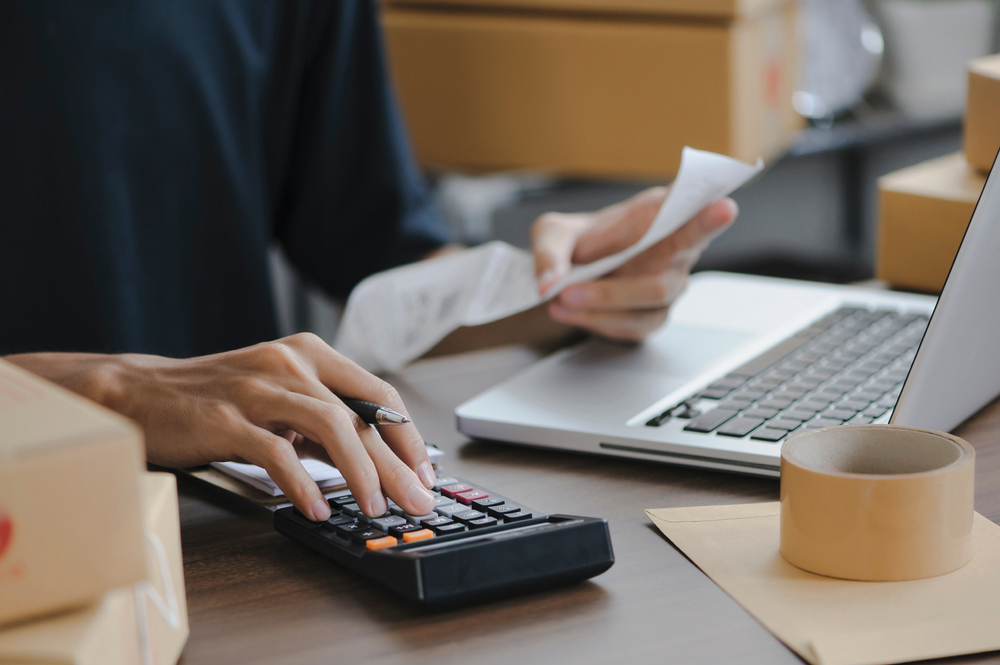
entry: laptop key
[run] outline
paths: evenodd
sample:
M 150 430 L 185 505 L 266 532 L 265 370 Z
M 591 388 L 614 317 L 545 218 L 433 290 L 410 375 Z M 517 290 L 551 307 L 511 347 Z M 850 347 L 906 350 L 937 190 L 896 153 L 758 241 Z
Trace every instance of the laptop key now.
M 873 405 L 864 411 L 863 415 L 871 418 L 876 419 L 881 416 L 888 411 L 888 408 L 878 405 Z
M 770 442 L 776 442 L 781 440 L 788 436 L 788 432 L 784 430 L 776 429 L 768 427 L 761 427 L 753 432 L 750 438 L 753 440 L 758 440 Z
M 761 425 L 765 420 L 758 418 L 738 417 L 727 422 L 719 428 L 717 434 L 727 436 L 738 437 L 742 437 Z
M 801 425 L 801 421 L 783 418 L 776 418 L 767 422 L 767 427 L 786 431 L 790 431 L 795 429 Z
M 729 399 L 754 401 L 763 398 L 765 394 L 765 391 L 752 388 L 744 388 L 731 394 Z
M 696 418 L 683 429 L 689 431 L 704 433 L 711 432 L 722 424 L 735 416 L 739 411 L 728 409 L 721 409 L 717 408 L 702 414 Z
M 816 429 L 837 426 L 844 424 L 842 421 L 828 418 L 818 417 L 803 424 L 802 429 Z
M 838 408 L 831 408 L 821 413 L 820 416 L 828 419 L 836 419 L 842 421 L 848 420 L 856 415 L 856 411 L 848 409 Z
M 729 389 L 718 389 L 707 388 L 698 393 L 702 397 L 708 399 L 719 400 L 727 395 L 732 391 Z
M 791 408 L 783 411 L 778 414 L 780 418 L 794 420 L 800 422 L 806 421 L 814 417 L 816 413 L 815 411 L 795 408 Z
M 746 382 L 746 378 L 741 378 L 730 376 L 731 377 L 724 378 L 717 381 L 708 386 L 711 389 L 717 389 L 730 391 L 741 386 Z
M 778 399 L 770 398 L 772 399 L 763 400 L 758 403 L 759 407 L 783 409 L 788 407 L 792 404 L 792 400 L 784 399 Z
M 856 412 L 865 409 L 870 403 L 870 401 L 865 401 L 853 399 L 846 399 L 837 403 L 836 406 L 839 409 L 844 409 L 851 410 Z
M 744 416 L 756 418 L 762 418 L 767 419 L 777 415 L 778 411 L 777 409 L 757 407 L 755 408 L 749 409 L 743 412 Z

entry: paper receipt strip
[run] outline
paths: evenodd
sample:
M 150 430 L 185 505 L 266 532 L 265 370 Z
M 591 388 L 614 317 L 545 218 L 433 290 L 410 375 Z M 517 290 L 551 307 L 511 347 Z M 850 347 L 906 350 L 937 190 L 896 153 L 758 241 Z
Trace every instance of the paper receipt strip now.
M 374 275 L 361 282 L 350 294 L 335 347 L 342 353 L 370 370 L 397 370 L 427 351 L 458 327 L 485 324 L 531 308 L 541 303 L 531 254 L 502 242 L 491 242 L 470 250 L 405 266 Z M 704 207 L 734 191 L 764 168 L 761 161 L 751 165 L 720 155 L 685 147 L 679 172 L 652 225 L 640 240 L 623 251 L 588 264 L 577 266 L 546 295 L 551 298 L 568 285 L 597 278 L 610 272 L 673 232 Z

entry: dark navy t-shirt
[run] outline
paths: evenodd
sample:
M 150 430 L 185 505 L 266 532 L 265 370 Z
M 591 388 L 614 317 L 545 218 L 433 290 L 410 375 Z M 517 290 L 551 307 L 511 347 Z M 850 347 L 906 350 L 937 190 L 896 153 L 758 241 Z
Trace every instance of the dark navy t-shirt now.
M 216 352 L 274 338 L 277 333 L 266 251 L 272 239 L 280 242 L 300 272 L 335 296 L 344 296 L 368 274 L 419 258 L 448 239 L 414 163 L 387 77 L 375 0 L 300 2 L 292 0 L 25 0 L 0 3 L 0 354 L 39 350 L 155 353 L 180 357 Z

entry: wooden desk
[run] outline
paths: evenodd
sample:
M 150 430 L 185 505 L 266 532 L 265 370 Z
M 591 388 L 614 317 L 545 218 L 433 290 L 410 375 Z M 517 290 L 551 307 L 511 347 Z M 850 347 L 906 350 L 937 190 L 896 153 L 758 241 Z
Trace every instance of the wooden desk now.
M 445 471 L 476 481 L 545 512 L 564 512 L 608 518 L 617 561 L 607 573 L 578 586 L 434 615 L 405 604 L 383 590 L 272 531 L 271 514 L 224 498 L 182 480 L 180 511 L 191 635 L 182 660 L 183 665 L 237 663 L 566 663 L 659 662 L 690 663 L 797 663 L 801 662 L 666 541 L 644 516 L 643 508 L 769 501 L 778 499 L 778 481 L 619 459 L 586 456 L 470 441 L 454 429 L 453 409 L 461 401 L 519 369 L 532 358 L 525 352 L 494 353 L 469 357 L 440 359 L 415 366 L 394 380 L 425 437 L 447 451 Z M 994 403 L 957 431 L 978 449 L 976 509 L 994 522 L 1000 521 L 1000 403 Z M 959 658 L 947 662 L 1000 662 L 1000 653 L 988 656 Z

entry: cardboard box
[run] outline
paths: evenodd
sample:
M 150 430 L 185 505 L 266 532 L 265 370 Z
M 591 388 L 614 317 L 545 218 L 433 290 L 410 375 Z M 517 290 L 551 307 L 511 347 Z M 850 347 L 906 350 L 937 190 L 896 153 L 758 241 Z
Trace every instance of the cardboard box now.
M 889 174 L 879 179 L 879 194 L 880 204 L 878 246 L 876 261 L 876 277 L 894 286 L 910 290 L 937 293 L 942 288 L 985 183 L 985 177 L 968 165 L 962 153 L 955 153 Z
M 146 507 L 145 526 L 150 535 L 147 551 L 151 577 L 133 586 L 109 591 L 97 602 L 83 609 L 12 626 L 0 632 L 0 663 L 30 663 L 34 665 L 134 665 L 138 663 L 161 665 L 176 663 L 188 636 L 188 624 L 179 531 L 176 483 L 172 474 L 158 473 L 141 475 L 142 491 Z
M 383 18 L 394 76 L 418 157 L 426 166 L 471 171 L 534 169 L 562 175 L 609 177 L 671 177 L 676 173 L 683 145 L 727 154 L 748 161 L 781 153 L 794 139 L 803 122 L 790 105 L 796 71 L 795 3 L 776 0 L 754 2 L 710 1 L 699 15 L 701 4 L 692 0 L 630 0 L 623 5 L 595 0 L 504 0 L 501 11 L 458 0 L 430 5 L 416 0 L 387 1 Z M 596 11 L 600 6 L 614 14 L 607 17 Z
M 107 590 L 131 584 L 147 577 L 138 476 L 143 459 L 142 432 L 128 420 L 13 365 L 0 360 L 0 490 L 0 623 L 86 603 L 101 597 Z
M 991 169 L 1000 147 L 1000 54 L 970 61 L 968 65 L 969 72 L 967 106 L 964 133 L 964 148 L 968 162 L 985 173 Z

